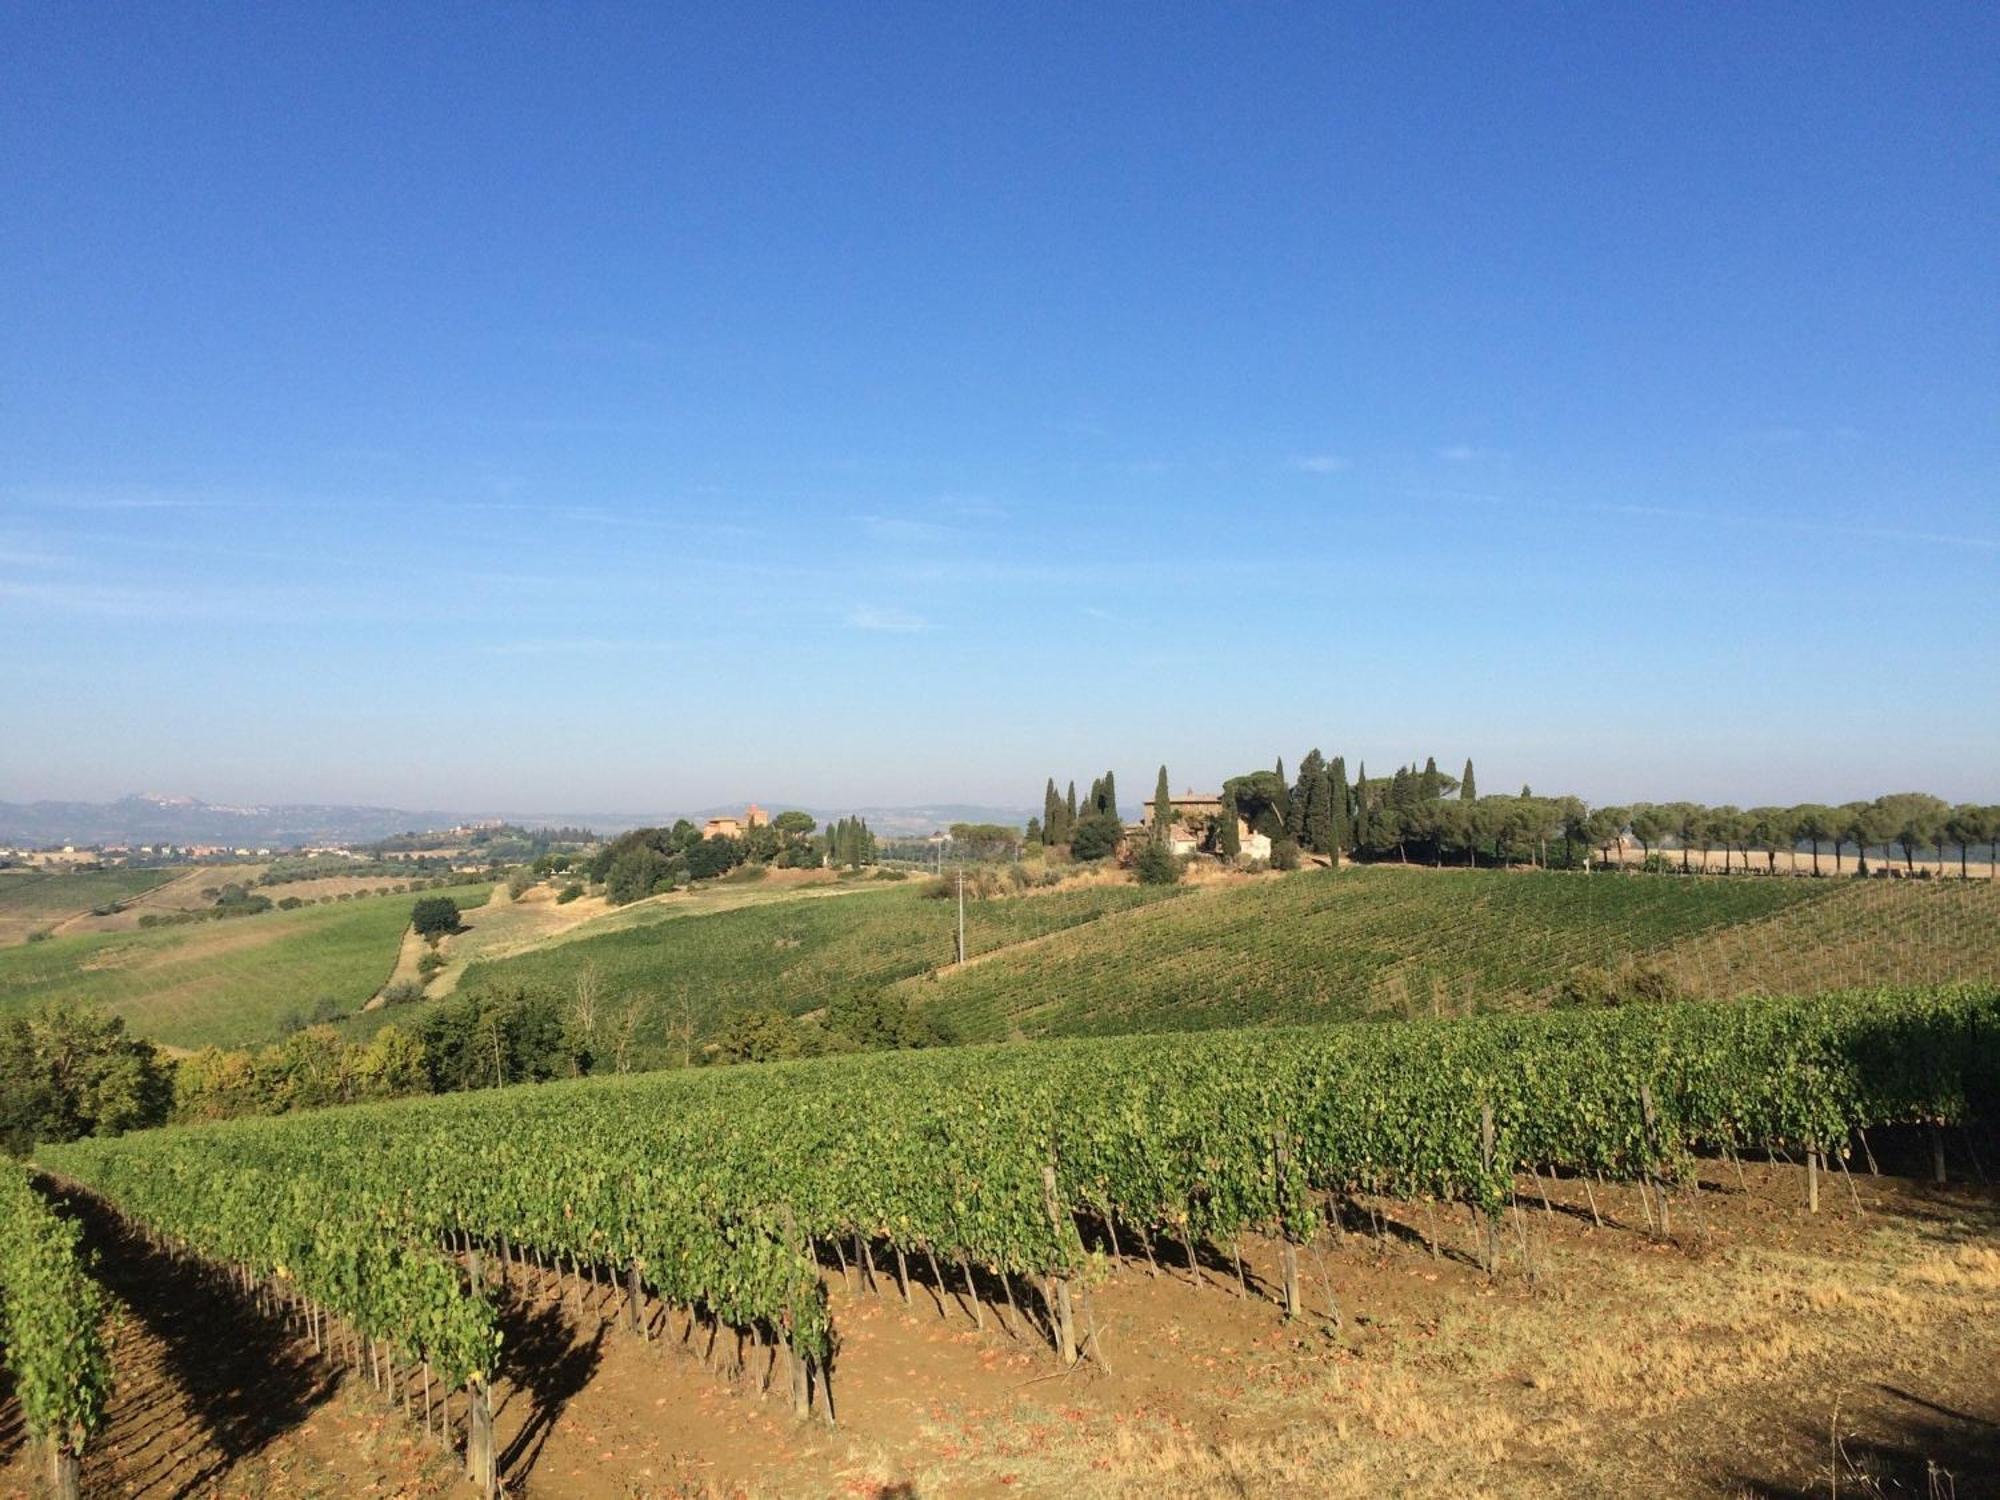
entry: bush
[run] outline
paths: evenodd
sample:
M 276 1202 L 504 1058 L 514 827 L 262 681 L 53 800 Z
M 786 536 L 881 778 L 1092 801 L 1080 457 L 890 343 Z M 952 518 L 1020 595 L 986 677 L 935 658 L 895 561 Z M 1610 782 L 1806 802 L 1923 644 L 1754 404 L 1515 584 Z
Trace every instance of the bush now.
M 412 907 L 411 926 L 420 937 L 433 940 L 461 930 L 461 912 L 455 900 L 449 897 L 434 897 L 419 899 Z
M 909 872 L 900 869 L 878 868 L 873 878 L 879 881 L 901 882 L 909 878 Z
M 424 999 L 424 986 L 414 981 L 400 981 L 385 988 L 382 993 L 382 999 L 386 1005 L 394 1005 L 412 1003 Z
M 283 897 L 277 904 L 280 910 L 292 910 L 302 907 L 305 903 L 303 898 L 294 895 Z
M 768 872 L 766 866 L 753 864 L 744 864 L 720 877 L 720 883 L 731 884 L 753 883 L 764 879 Z
M 433 948 L 424 953 L 417 963 L 418 972 L 423 979 L 428 980 L 433 977 L 446 966 L 446 959 Z
M 1163 886 L 1178 884 L 1182 875 L 1181 862 L 1175 857 L 1165 843 L 1148 838 L 1134 862 L 1135 872 L 1140 885 Z
M 1615 972 L 1599 965 L 1581 965 L 1565 977 L 1555 997 L 1555 1005 L 1565 1008 L 1604 1008 L 1630 1003 L 1659 1003 L 1680 999 L 1681 987 L 1670 972 L 1657 962 L 1629 961 Z
M 1300 864 L 1300 849 L 1296 842 L 1288 838 L 1281 838 L 1273 841 L 1269 868 L 1280 871 L 1296 871 Z
M 1071 838 L 1070 851 L 1073 858 L 1086 861 L 1106 858 L 1114 853 L 1123 835 L 1123 826 L 1113 814 L 1092 812 L 1079 818 Z
M 558 904 L 566 904 L 580 898 L 584 893 L 584 888 L 580 883 L 573 881 L 564 885 L 557 893 L 555 899 Z

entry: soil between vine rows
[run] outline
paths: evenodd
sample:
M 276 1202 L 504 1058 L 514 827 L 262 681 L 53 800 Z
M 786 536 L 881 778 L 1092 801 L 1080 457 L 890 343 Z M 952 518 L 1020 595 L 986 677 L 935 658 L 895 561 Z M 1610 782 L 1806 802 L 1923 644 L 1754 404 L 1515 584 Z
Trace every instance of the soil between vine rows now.
M 509 1493 L 521 1496 L 854 1496 L 873 1497 L 1443 1493 L 1824 1496 L 1837 1469 L 1843 1493 L 1925 1494 L 1929 1463 L 1953 1472 L 1956 1497 L 2000 1494 L 2000 1199 L 1992 1190 L 1862 1174 L 1824 1179 L 1820 1215 L 1804 1213 L 1801 1169 L 1746 1163 L 1743 1191 L 1728 1163 L 1704 1162 L 1701 1200 L 1679 1193 L 1669 1243 L 1650 1238 L 1635 1188 L 1594 1186 L 1600 1228 L 1580 1182 L 1521 1183 L 1522 1216 L 1504 1223 L 1502 1275 L 1486 1280 L 1464 1212 L 1437 1214 L 1435 1259 L 1430 1215 L 1409 1205 L 1364 1205 L 1339 1243 L 1303 1258 L 1308 1318 L 1286 1328 L 1273 1304 L 1276 1246 L 1246 1240 L 1249 1294 L 1238 1297 L 1227 1256 L 1191 1268 L 1170 1252 L 1157 1279 L 1129 1262 L 1090 1299 L 1104 1360 L 1063 1375 L 1032 1330 L 1010 1339 L 990 1303 L 976 1332 L 950 1283 L 941 1300 L 919 1282 L 906 1310 L 885 1267 L 881 1295 L 852 1292 L 832 1272 L 839 1428 L 793 1422 L 779 1394 L 717 1376 L 671 1342 L 681 1322 L 653 1309 L 659 1340 L 642 1344 L 624 1330 L 616 1297 L 513 1271 L 497 1425 Z M 120 1385 L 85 1476 L 90 1494 L 156 1497 L 468 1494 L 454 1462 L 366 1380 L 315 1359 L 238 1301 L 89 1217 L 90 1238 L 119 1307 L 114 1345 Z M 10 1402 L 0 1401 L 0 1496 L 28 1495 L 34 1472 Z M 1330 1287 L 1344 1316 L 1338 1331 L 1323 1316 Z M 1878 1142 L 1889 1170 L 1918 1168 Z

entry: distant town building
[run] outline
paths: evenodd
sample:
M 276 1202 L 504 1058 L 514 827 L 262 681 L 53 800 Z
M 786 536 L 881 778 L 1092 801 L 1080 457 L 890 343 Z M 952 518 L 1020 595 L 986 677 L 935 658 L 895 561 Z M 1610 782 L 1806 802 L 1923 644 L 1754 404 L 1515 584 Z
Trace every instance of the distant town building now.
M 769 825 L 770 819 L 765 810 L 753 802 L 749 805 L 743 818 L 724 816 L 709 819 L 703 826 L 702 834 L 704 838 L 718 837 L 741 838 L 747 830 Z

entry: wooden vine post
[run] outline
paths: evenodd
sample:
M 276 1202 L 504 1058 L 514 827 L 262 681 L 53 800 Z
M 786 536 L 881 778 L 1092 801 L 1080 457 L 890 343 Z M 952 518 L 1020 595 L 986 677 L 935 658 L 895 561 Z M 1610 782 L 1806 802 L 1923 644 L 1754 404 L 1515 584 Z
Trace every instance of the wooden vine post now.
M 1048 1279 L 1053 1294 L 1050 1300 L 1056 1351 L 1060 1362 L 1066 1366 L 1075 1365 L 1076 1351 L 1069 1279 L 1052 1271 Z M 1044 1164 L 1043 1171 L 1045 1200 L 1052 1227 L 1059 1242 L 1063 1237 L 1065 1215 L 1062 1211 L 1057 1189 L 1056 1172 L 1053 1164 Z
M 642 1286 L 638 1260 L 634 1258 L 627 1262 L 625 1278 L 627 1321 L 628 1332 L 643 1340 L 647 1337 L 641 1310 Z
M 82 1468 L 81 1457 L 67 1442 L 52 1436 L 49 1442 L 50 1458 L 50 1481 L 56 1500 L 81 1500 Z
M 1287 1321 L 1295 1320 L 1301 1313 L 1301 1302 L 1297 1243 L 1291 1226 L 1287 1222 L 1283 1227 L 1282 1261 L 1284 1314 Z M 1281 1132 L 1276 1140 L 1274 1156 L 1278 1192 L 1282 1203 L 1290 1171 L 1290 1152 L 1286 1136 Z
M 467 1422 L 466 1464 L 468 1478 L 487 1500 L 497 1495 L 497 1472 L 490 1390 L 484 1379 L 475 1373 L 467 1382 L 468 1417 Z
M 498 1493 L 497 1459 L 489 1385 L 484 1374 L 475 1372 L 467 1379 L 467 1434 L 465 1455 L 467 1476 L 487 1500 L 492 1500 Z M 474 1245 L 468 1252 L 468 1267 L 473 1297 L 483 1297 L 485 1289 L 483 1263 L 481 1251 Z
M 1642 1082 L 1639 1091 L 1647 1155 L 1645 1170 L 1646 1183 L 1656 1189 L 1659 1202 L 1659 1233 L 1663 1239 L 1670 1235 L 1669 1210 L 1664 1178 L 1655 1173 L 1654 1165 L 1662 1156 L 1658 1118 L 1649 1084 Z
M 785 1308 L 785 1327 L 780 1331 L 786 1353 L 794 1417 L 802 1421 L 812 1416 L 812 1403 L 810 1369 L 807 1359 L 799 1344 L 796 1305 L 788 1299 Z M 782 1222 L 787 1244 L 799 1245 L 801 1241 L 793 1212 L 788 1205 L 782 1208 Z
M 1491 1103 L 1483 1102 L 1481 1108 L 1480 1142 L 1482 1171 L 1485 1182 L 1490 1184 L 1495 1171 L 1495 1122 Z M 1485 1273 L 1491 1277 L 1497 1269 L 1498 1234 L 1493 1215 L 1484 1203 L 1483 1194 L 1479 1212 L 1482 1229 L 1482 1248 Z

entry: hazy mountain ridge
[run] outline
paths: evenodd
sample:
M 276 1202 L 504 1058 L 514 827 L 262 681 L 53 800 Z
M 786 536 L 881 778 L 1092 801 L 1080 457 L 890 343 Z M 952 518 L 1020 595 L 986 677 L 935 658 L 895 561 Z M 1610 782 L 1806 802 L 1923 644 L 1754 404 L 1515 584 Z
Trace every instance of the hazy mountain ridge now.
M 99 803 L 70 801 L 0 802 L 0 844 L 210 844 L 278 848 L 306 844 L 365 843 L 400 833 L 439 829 L 496 818 L 525 826 L 581 826 L 606 834 L 644 826 L 665 826 L 683 816 L 698 822 L 716 816 L 741 816 L 748 803 L 738 802 L 691 810 L 650 813 L 509 813 L 403 809 L 362 805 L 297 803 L 250 806 L 222 805 L 180 795 L 144 794 Z M 774 800 L 760 803 L 771 812 L 802 805 L 820 821 L 858 814 L 881 836 L 928 834 L 955 822 L 1024 823 L 1026 810 L 967 804 L 825 808 Z

